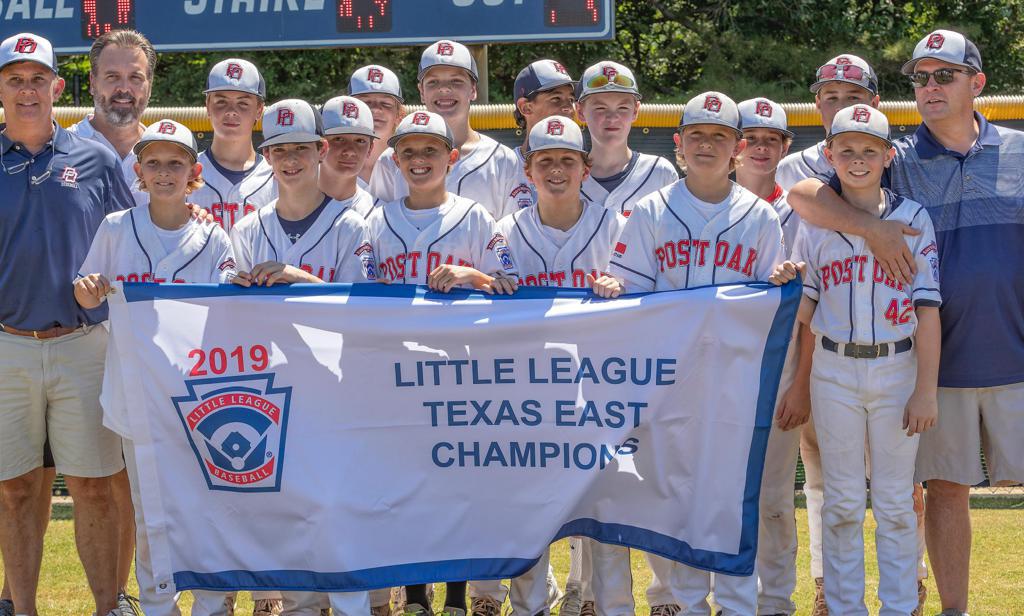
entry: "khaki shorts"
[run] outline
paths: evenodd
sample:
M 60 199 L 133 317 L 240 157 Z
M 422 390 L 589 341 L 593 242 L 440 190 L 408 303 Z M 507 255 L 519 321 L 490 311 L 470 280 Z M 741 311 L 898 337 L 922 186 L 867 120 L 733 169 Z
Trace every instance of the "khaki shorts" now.
M 991 485 L 1007 485 L 1024 482 L 1024 383 L 982 388 L 938 388 L 938 425 L 922 434 L 916 465 L 916 482 L 938 479 L 964 485 L 976 485 L 985 479 L 979 452 L 983 450 L 987 464 Z
M 97 326 L 53 339 L 39 340 L 0 332 L 0 481 L 15 478 L 43 465 L 44 446 L 48 438 L 58 472 L 75 477 L 105 477 L 119 472 L 123 467 L 120 438 L 102 425 L 102 412 L 99 402 L 104 366 L 107 331 Z

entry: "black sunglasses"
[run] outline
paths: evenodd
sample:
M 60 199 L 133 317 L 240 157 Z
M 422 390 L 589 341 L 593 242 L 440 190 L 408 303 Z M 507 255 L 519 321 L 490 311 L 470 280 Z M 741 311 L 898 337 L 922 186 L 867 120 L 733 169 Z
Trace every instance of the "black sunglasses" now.
M 931 77 L 934 77 L 936 83 L 940 85 L 945 85 L 951 83 L 955 78 L 956 73 L 972 74 L 972 71 L 962 69 L 950 68 L 941 68 L 931 72 L 925 71 L 916 71 L 909 76 L 909 78 L 915 88 L 926 87 Z

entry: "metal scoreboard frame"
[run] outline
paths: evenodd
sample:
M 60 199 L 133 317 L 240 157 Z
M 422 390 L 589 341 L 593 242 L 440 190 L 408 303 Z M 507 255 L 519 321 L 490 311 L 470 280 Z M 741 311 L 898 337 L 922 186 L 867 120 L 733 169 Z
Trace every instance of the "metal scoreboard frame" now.
M 214 50 L 419 45 L 447 38 L 470 44 L 560 41 L 565 40 L 604 40 L 614 38 L 614 0 L 12 0 L 0 3 L 0 21 L 6 36 L 19 32 L 33 32 L 49 39 L 58 53 L 83 53 L 89 49 L 93 40 L 111 29 L 132 28 L 143 32 L 159 51 L 210 51 Z

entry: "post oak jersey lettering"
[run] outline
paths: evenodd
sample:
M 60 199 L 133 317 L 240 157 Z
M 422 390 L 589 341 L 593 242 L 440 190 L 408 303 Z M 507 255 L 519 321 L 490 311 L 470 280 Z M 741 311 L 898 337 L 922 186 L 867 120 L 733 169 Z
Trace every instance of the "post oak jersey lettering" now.
M 825 142 L 822 141 L 801 151 L 789 154 L 780 161 L 776 173 L 776 181 L 787 193 L 796 184 L 805 179 L 831 172 L 833 168 L 824 155 Z
M 898 341 L 914 335 L 917 323 L 914 308 L 918 306 L 939 306 L 941 302 L 938 277 L 939 262 L 936 238 L 931 219 L 922 205 L 884 189 L 886 204 L 882 219 L 901 222 L 921 231 L 921 235 L 904 237 L 915 258 L 917 269 L 912 285 L 905 285 L 887 276 L 862 237 L 821 228 L 804 221 L 800 225 L 793 257 L 807 263 L 803 293 L 818 303 L 810 324 L 815 335 L 824 335 L 835 341 L 870 345 Z
M 380 276 L 394 282 L 413 284 L 426 284 L 429 273 L 438 266 L 448 264 L 472 267 L 483 273 L 491 275 L 499 274 L 511 277 L 517 276 L 516 264 L 504 236 L 497 232 L 495 221 L 480 203 L 449 193 L 449 199 L 440 206 L 439 216 L 422 230 L 417 229 L 408 219 L 401 199 L 387 203 L 374 209 L 368 220 L 372 245 L 379 264 Z
M 552 240 L 542 226 L 538 208 L 534 207 L 521 210 L 507 216 L 497 223 L 497 229 L 507 239 L 510 249 L 515 256 L 519 274 L 519 284 L 523 286 L 539 286 L 589 288 L 586 278 L 588 273 L 596 278 L 608 273 L 608 265 L 612 250 L 626 222 L 626 217 L 595 204 L 584 201 L 581 217 L 572 229 L 564 245 L 560 246 Z
M 662 157 L 640 153 L 636 163 L 627 177 L 610 193 L 590 175 L 585 179 L 580 192 L 589 200 L 628 217 L 635 204 L 639 199 L 675 182 L 679 177 L 673 164 Z
M 149 197 L 147 193 L 139 189 L 137 184 L 138 176 L 134 168 L 137 158 L 136 154 L 131 150 L 123 159 L 108 139 L 93 127 L 90 121 L 94 114 L 89 114 L 79 122 L 66 128 L 69 132 L 74 133 L 83 138 L 95 141 L 103 145 L 115 154 L 125 181 L 137 205 L 149 203 Z
M 461 156 L 452 167 L 446 180 L 447 192 L 479 202 L 494 219 L 499 219 L 515 210 L 509 210 L 506 202 L 521 166 L 515 153 L 510 148 L 481 133 L 480 140 L 466 156 Z M 393 201 L 408 195 L 408 187 L 397 165 L 392 158 L 393 148 L 388 148 L 382 154 L 375 165 L 371 176 L 369 192 L 383 203 Z
M 205 185 L 188 196 L 188 202 L 197 204 L 210 212 L 225 231 L 229 231 L 246 215 L 268 204 L 278 197 L 277 187 L 270 165 L 261 155 L 257 155 L 257 160 L 237 184 L 220 173 L 207 151 L 200 154 L 198 161 L 203 166 L 202 175 Z
M 350 205 L 358 196 L 344 202 L 330 200 L 310 228 L 293 244 L 281 225 L 276 210 L 276 200 L 260 208 L 251 216 L 247 216 L 232 229 L 231 234 L 239 270 L 249 272 L 255 265 L 269 261 L 275 261 L 299 268 L 318 277 L 325 282 L 348 283 L 375 281 L 377 277 L 377 267 L 364 219 Z
M 785 256 L 782 231 L 778 216 L 772 206 L 735 183 L 726 201 L 707 221 L 701 210 L 713 206 L 696 198 L 688 189 L 684 179 L 638 200 L 615 247 L 610 264 L 611 273 L 623 281 L 626 293 L 689 288 L 700 286 L 766 280 Z

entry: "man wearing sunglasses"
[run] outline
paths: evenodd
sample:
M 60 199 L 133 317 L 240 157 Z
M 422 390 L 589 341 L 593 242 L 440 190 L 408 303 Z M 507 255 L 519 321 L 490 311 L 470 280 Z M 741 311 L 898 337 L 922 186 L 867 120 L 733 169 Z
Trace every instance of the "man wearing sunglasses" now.
M 894 191 L 924 203 L 936 229 L 943 301 L 941 317 L 943 345 L 939 376 L 937 427 L 922 439 L 916 464 L 916 481 L 928 481 L 926 523 L 929 553 L 945 616 L 962 616 L 967 608 L 971 537 L 968 488 L 986 479 L 978 452 L 984 446 L 992 486 L 1024 481 L 1024 354 L 1024 319 L 1019 311 L 1024 299 L 1024 187 L 1020 181 L 1024 147 L 1024 133 L 993 125 L 973 110 L 973 102 L 986 84 L 978 48 L 960 33 L 938 29 L 921 39 L 903 70 L 915 86 L 915 98 L 923 123 L 914 134 L 896 141 L 897 153 L 885 180 Z M 904 226 L 859 214 L 842 203 L 831 187 L 813 178 L 797 185 L 790 194 L 790 204 L 812 224 L 864 236 L 889 273 L 906 284 L 914 272 L 913 259 L 901 234 L 909 232 Z
M 119 437 L 103 426 L 99 395 L 103 373 L 107 331 L 96 325 L 106 319 L 106 307 L 86 311 L 76 306 L 72 283 L 104 215 L 134 205 L 115 154 L 102 145 L 71 134 L 53 121 L 52 107 L 64 89 L 51 43 L 36 34 L 21 33 L 0 42 L 0 97 L 6 120 L 0 146 L 0 259 L 4 264 L 0 279 L 0 394 L 0 544 L 16 614 L 34 614 L 43 542 L 35 504 L 43 482 L 43 447 L 48 437 L 58 472 L 64 473 L 74 503 L 76 541 L 98 615 L 121 614 L 117 609 L 118 526 L 110 478 L 124 468 Z

